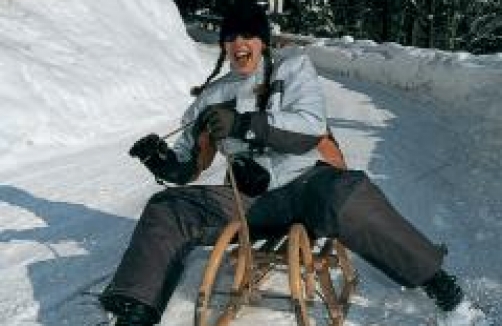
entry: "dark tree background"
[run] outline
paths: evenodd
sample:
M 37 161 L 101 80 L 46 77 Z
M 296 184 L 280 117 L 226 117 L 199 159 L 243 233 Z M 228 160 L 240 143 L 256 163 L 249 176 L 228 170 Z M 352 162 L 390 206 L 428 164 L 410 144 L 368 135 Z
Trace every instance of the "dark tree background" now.
M 284 0 L 284 11 L 280 14 L 271 13 L 271 19 L 281 27 L 280 31 L 322 37 L 339 37 L 345 35 L 351 35 L 358 39 L 369 39 L 379 42 L 395 42 L 406 45 L 452 50 L 463 50 L 478 54 L 502 52 L 502 0 Z M 175 0 L 184 19 L 197 19 L 201 14 L 219 16 L 232 0 Z M 267 0 L 260 1 L 267 7 Z

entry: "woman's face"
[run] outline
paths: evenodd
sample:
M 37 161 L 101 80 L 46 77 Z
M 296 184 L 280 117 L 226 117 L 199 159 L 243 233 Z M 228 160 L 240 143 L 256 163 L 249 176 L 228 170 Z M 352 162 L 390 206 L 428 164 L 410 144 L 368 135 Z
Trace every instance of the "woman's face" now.
M 231 68 L 238 73 L 246 76 L 251 74 L 256 70 L 261 59 L 263 48 L 264 50 L 265 45 L 260 38 L 253 36 L 251 37 L 238 35 L 236 36 L 224 41 L 224 45 L 229 61 L 230 59 Z

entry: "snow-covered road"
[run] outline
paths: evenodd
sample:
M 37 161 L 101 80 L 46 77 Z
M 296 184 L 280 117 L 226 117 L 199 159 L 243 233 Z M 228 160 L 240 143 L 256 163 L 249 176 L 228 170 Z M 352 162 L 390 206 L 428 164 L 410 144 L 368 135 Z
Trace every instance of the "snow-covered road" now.
M 446 260 L 447 267 L 459 276 L 470 297 L 492 318 L 496 325 L 502 325 L 502 256 L 499 251 L 502 232 L 502 200 L 500 130 L 494 123 L 478 118 L 452 115 L 447 107 L 403 91 L 337 76 L 328 71 L 320 71 L 329 105 L 330 124 L 345 153 L 350 167 L 367 170 L 402 213 L 436 242 L 445 242 L 451 250 Z M 95 297 L 82 293 L 99 291 L 114 269 L 126 245 L 142 207 L 149 196 L 161 188 L 138 162 L 126 156 L 128 148 L 141 132 L 96 146 L 0 172 L 0 325 L 95 325 L 103 318 L 95 304 Z M 401 290 L 372 268 L 355 257 L 361 280 L 357 296 L 348 318 L 348 325 L 431 325 L 435 313 L 432 303 L 419 291 Z M 163 319 L 163 325 L 191 325 L 195 295 L 207 251 L 195 251 L 189 262 L 185 276 Z M 236 325 L 294 325 L 293 317 L 285 313 L 262 310 L 246 310 Z M 202 182 L 214 183 L 223 172 L 221 160 L 204 175 Z M 163 133 L 176 126 L 163 124 L 143 131 Z M 214 51 L 209 49 L 202 54 L 214 59 Z M 270 280 L 278 284 L 282 283 L 279 276 Z M 488 141 L 487 135 L 498 141 Z

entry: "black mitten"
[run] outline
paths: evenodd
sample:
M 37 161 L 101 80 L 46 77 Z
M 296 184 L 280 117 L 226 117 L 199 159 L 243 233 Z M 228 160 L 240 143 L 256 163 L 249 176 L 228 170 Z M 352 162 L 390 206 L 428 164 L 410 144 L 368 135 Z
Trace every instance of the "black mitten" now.
M 152 156 L 156 155 L 165 154 L 169 149 L 167 143 L 156 134 L 149 134 L 136 141 L 129 151 L 129 154 L 133 157 L 137 157 L 143 162 L 148 161 Z
M 197 124 L 207 130 L 213 140 L 218 140 L 230 137 L 244 139 L 245 133 L 249 130 L 251 119 L 251 113 L 253 112 L 239 113 L 236 109 L 236 100 L 235 99 L 224 102 L 212 104 L 208 105 L 198 118 Z
M 268 171 L 252 159 L 247 157 L 236 157 L 232 163 L 232 168 L 239 191 L 251 197 L 255 197 L 264 193 L 268 188 L 270 181 L 270 175 Z
M 180 165 L 174 152 L 167 144 L 165 141 L 155 134 L 150 134 L 135 142 L 135 144 L 130 149 L 129 154 L 133 157 L 137 157 L 149 170 L 157 179 L 161 179 L 170 182 L 178 183 L 179 169 Z

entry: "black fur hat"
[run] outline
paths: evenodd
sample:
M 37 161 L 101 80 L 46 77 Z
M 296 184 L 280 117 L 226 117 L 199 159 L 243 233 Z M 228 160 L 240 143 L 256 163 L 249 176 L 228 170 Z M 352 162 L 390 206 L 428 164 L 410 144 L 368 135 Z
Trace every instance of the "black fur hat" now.
M 270 45 L 270 27 L 267 15 L 264 9 L 253 0 L 234 0 L 234 3 L 225 11 L 221 25 L 219 40 L 221 46 L 228 36 L 239 35 L 251 35 L 260 38 L 265 45 Z

